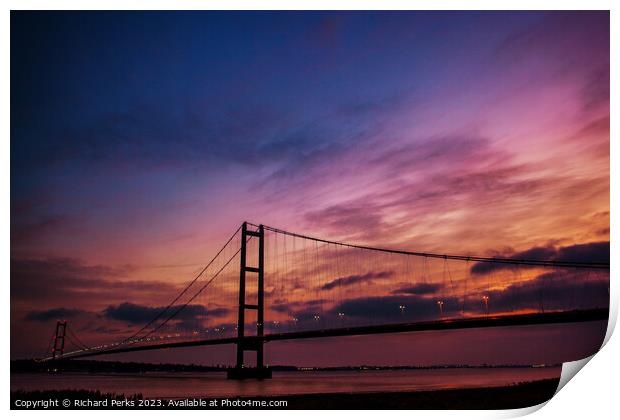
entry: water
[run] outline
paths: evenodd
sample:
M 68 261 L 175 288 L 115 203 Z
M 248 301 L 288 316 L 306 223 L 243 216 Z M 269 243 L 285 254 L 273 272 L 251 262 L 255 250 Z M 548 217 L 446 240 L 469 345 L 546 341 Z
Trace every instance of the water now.
M 341 371 L 273 372 L 273 379 L 261 381 L 253 380 L 239 381 L 227 380 L 224 373 L 176 373 L 106 374 L 69 373 L 57 374 L 11 374 L 11 390 L 52 390 L 83 389 L 129 395 L 139 393 L 148 398 L 180 398 L 203 397 L 256 396 L 269 396 L 318 393 L 342 393 L 436 390 L 445 389 L 500 386 L 529 381 L 559 377 L 562 367 L 542 367 L 540 368 L 466 368 L 419 370 L 379 371 Z

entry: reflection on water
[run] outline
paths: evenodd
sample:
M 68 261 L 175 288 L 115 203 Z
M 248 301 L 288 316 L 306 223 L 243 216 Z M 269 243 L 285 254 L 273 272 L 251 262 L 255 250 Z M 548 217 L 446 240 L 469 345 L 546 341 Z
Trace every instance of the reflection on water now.
M 274 372 L 273 379 L 261 381 L 254 380 L 236 381 L 226 379 L 224 373 L 161 373 L 129 374 L 84 374 L 74 373 L 52 374 L 11 374 L 11 390 L 89 389 L 128 395 L 139 393 L 146 397 L 152 398 L 159 397 L 163 398 L 208 397 L 308 394 L 313 393 L 408 391 L 474 387 L 502 386 L 520 382 L 560 377 L 561 367 L 545 367 L 540 368 L 466 368 L 419 370 L 381 371 L 342 371 Z

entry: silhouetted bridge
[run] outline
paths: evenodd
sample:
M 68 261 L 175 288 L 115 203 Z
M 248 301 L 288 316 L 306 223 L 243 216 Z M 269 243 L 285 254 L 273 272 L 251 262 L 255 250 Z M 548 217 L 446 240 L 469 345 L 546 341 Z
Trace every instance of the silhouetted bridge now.
M 80 358 L 122 353 L 186 347 L 234 344 L 237 349 L 236 368 L 229 371 L 229 377 L 270 377 L 270 370 L 264 366 L 264 342 L 378 334 L 585 322 L 608 319 L 609 261 L 555 260 L 466 256 L 404 251 L 330 241 L 289 232 L 266 226 L 244 223 L 209 263 L 177 296 L 152 319 L 129 337 L 109 344 L 86 346 L 68 326 L 66 321 L 58 321 L 52 340 L 52 356 L 41 360 Z M 183 312 L 196 307 L 207 309 L 195 316 L 200 320 L 188 338 L 176 332 L 188 318 Z M 245 352 L 256 352 L 256 368 L 245 367 Z M 209 296 L 207 305 L 195 306 L 202 296 Z M 78 349 L 65 352 L 65 339 Z M 235 323 L 228 319 L 233 312 L 237 314 Z M 265 318 L 266 308 L 271 312 L 266 325 Z M 251 319 L 246 318 L 248 310 L 255 316 Z M 266 245 L 267 233 L 274 235 Z M 238 260 L 238 269 L 234 270 L 233 260 Z M 265 293 L 272 302 L 266 305 Z M 490 311 L 495 304 L 498 311 Z

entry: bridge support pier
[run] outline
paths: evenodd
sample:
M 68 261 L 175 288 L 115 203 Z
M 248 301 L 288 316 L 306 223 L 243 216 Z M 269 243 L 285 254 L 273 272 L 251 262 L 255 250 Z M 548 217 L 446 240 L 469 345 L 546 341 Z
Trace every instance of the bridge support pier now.
M 242 224 L 241 237 L 239 302 L 237 331 L 238 335 L 236 366 L 227 371 L 227 379 L 264 379 L 271 378 L 271 368 L 264 366 L 264 246 L 264 226 L 260 225 L 258 231 L 248 230 L 246 221 Z M 245 300 L 246 276 L 248 272 L 257 274 L 257 304 L 247 304 Z M 258 267 L 247 266 L 247 243 L 248 237 L 256 237 L 258 241 Z M 256 337 L 245 337 L 245 310 L 257 310 Z M 246 351 L 254 351 L 256 355 L 256 367 L 246 367 L 244 361 Z
M 247 367 L 239 368 L 235 367 L 227 370 L 227 379 L 232 379 L 236 380 L 245 379 L 272 379 L 272 371 L 270 367 L 264 367 L 260 368 L 256 367 Z

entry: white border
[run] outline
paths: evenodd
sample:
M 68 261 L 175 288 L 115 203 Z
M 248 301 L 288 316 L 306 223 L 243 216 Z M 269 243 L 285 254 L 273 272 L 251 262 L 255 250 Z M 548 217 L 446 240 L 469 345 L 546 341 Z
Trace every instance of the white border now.
M 201 9 L 224 10 L 242 9 L 263 10 L 287 9 L 292 10 L 364 10 L 368 9 L 401 10 L 409 9 L 424 10 L 476 10 L 481 9 L 504 10 L 554 10 L 558 9 L 587 10 L 611 10 L 611 93 L 611 139 L 618 139 L 618 114 L 614 96 L 620 89 L 618 82 L 618 53 L 616 40 L 620 39 L 618 12 L 613 7 L 617 2 L 596 0 L 582 1 L 569 0 L 561 1 L 506 0 L 501 2 L 477 0 L 412 1 L 394 0 L 371 1 L 367 0 L 348 1 L 304 0 L 291 1 L 275 0 L 253 1 L 247 0 L 211 1 L 187 0 L 180 1 L 160 0 L 107 0 L 91 0 L 84 2 L 65 0 L 56 1 L 30 0 L 17 1 L 9 0 L 3 16 L 2 35 L 2 56 L 5 60 L 1 68 L 4 82 L 4 100 L 2 104 L 2 115 L 4 138 L 4 151 L 0 156 L 2 160 L 0 188 L 2 193 L 3 205 L 1 209 L 3 218 L 1 250 L 5 256 L 1 266 L 5 300 L 4 315 L 5 334 L 9 330 L 10 308 L 10 175 L 10 39 L 10 10 L 24 10 L 29 9 L 94 10 L 115 9 L 122 10 L 145 9 L 172 10 L 194 10 Z M 318 415 L 331 418 L 353 415 L 365 418 L 377 416 L 419 416 L 435 418 L 459 417 L 472 419 L 514 417 L 530 413 L 545 405 L 544 409 L 535 412 L 532 417 L 582 418 L 586 416 L 593 418 L 606 418 L 617 410 L 616 376 L 619 372 L 616 356 L 620 353 L 618 339 L 609 339 L 617 318 L 618 298 L 616 271 L 612 265 L 611 307 L 610 322 L 604 350 L 593 358 L 589 367 L 579 374 L 579 378 L 572 381 L 547 404 L 530 409 L 497 411 L 417 411 L 413 412 L 387 411 L 383 412 L 371 411 L 353 413 L 308 411 L 304 412 L 267 411 L 263 412 L 235 411 L 223 411 L 207 413 L 202 411 L 182 411 L 183 416 L 202 419 L 206 416 L 228 419 L 251 415 L 267 416 L 272 419 L 289 419 L 293 415 L 300 420 L 313 419 Z M 82 411 L 30 412 L 11 411 L 11 415 L 18 418 L 59 417 L 72 419 L 87 415 L 95 419 L 113 416 L 127 416 L 144 415 L 157 419 L 174 415 L 172 411 L 123 412 L 97 411 L 86 413 Z M 617 181 L 618 146 L 615 141 L 611 141 L 611 261 L 618 261 L 620 255 L 615 243 L 618 231 L 614 223 L 618 200 Z M 2 354 L 5 388 L 2 394 L 3 405 L 6 411 L 10 406 L 10 391 L 9 370 L 10 348 L 5 339 Z

